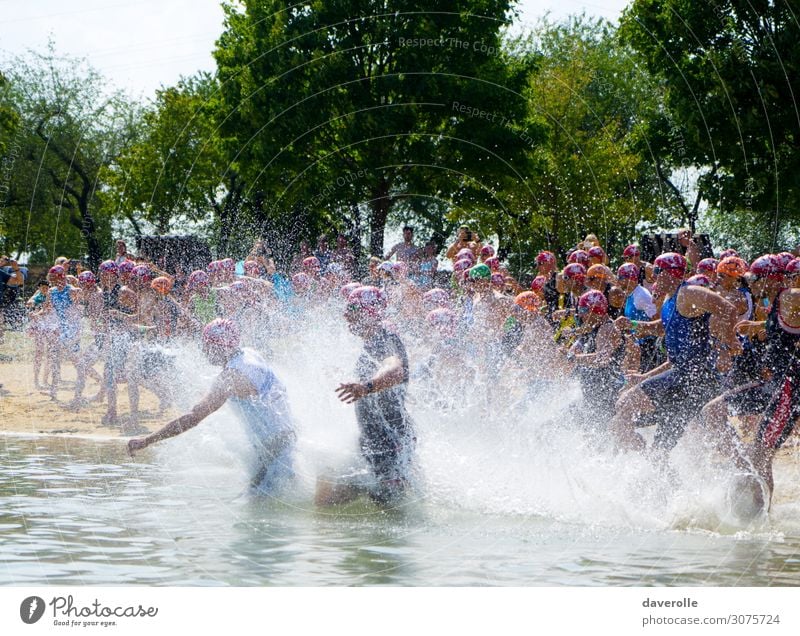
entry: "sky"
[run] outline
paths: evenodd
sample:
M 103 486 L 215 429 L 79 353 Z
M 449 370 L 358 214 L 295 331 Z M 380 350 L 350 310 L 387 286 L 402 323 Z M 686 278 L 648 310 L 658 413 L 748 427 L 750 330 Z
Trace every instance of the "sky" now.
M 139 98 L 150 98 L 158 87 L 172 85 L 183 75 L 190 75 L 200 70 L 214 71 L 215 67 L 211 52 L 222 27 L 223 14 L 218 0 L 69 0 L 0 0 L 0 58 L 24 53 L 28 49 L 44 50 L 51 36 L 58 52 L 85 58 L 118 87 Z M 582 12 L 615 21 L 630 0 L 598 0 L 594 2 L 582 2 L 575 0 L 520 0 L 521 23 L 533 23 L 548 10 L 554 20 Z

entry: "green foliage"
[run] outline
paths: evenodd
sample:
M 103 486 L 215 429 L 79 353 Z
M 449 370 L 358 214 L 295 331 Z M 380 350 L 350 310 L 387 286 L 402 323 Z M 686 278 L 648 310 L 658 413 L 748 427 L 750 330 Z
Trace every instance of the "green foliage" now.
M 136 111 L 120 93 L 108 93 L 105 80 L 81 60 L 56 55 L 52 45 L 45 54 L 34 53 L 14 59 L 8 67 L 10 86 L 9 99 L 19 116 L 18 129 L 14 138 L 16 152 L 9 177 L 7 201 L 0 211 L 1 249 L 14 253 L 29 252 L 35 257 L 50 261 L 59 254 L 87 255 L 93 264 L 112 250 L 111 223 L 114 211 L 101 194 L 105 186 L 101 176 L 105 168 L 112 163 L 133 134 Z
M 538 61 L 529 74 L 526 94 L 530 111 L 529 118 L 545 121 L 547 139 L 532 151 L 544 169 L 529 178 L 520 197 L 530 192 L 528 214 L 518 216 L 514 235 L 519 240 L 512 247 L 520 267 L 530 263 L 532 254 L 541 247 L 564 252 L 590 232 L 597 233 L 604 245 L 612 249 L 633 238 L 637 221 L 652 218 L 661 203 L 655 173 L 651 166 L 643 125 L 658 104 L 648 86 L 648 77 L 636 65 L 628 50 L 619 44 L 611 27 L 606 22 L 579 17 L 558 25 L 543 21 L 534 32 L 511 43 L 515 55 L 533 57 Z
M 787 1 L 715 0 L 703 3 L 690 0 L 635 0 L 624 14 L 620 29 L 625 40 L 641 53 L 649 71 L 663 82 L 667 117 L 673 134 L 664 136 L 663 150 L 671 140 L 674 149 L 664 153 L 672 166 L 693 166 L 702 173 L 698 187 L 713 209 L 741 214 L 743 219 L 759 223 L 759 232 L 768 232 L 774 242 L 785 219 L 797 219 L 800 191 L 800 119 L 798 115 L 796 78 L 800 75 L 800 28 L 794 3 Z M 674 147 L 676 138 L 681 139 L 677 151 Z
M 446 0 L 435 5 L 417 0 L 317 0 L 301 5 L 278 0 L 245 0 L 239 5 L 226 7 L 225 30 L 215 51 L 223 99 L 223 131 L 238 142 L 235 153 L 250 188 L 265 198 L 264 221 L 276 223 L 290 211 L 292 231 L 305 232 L 332 224 L 358 231 L 362 209 L 368 211 L 371 251 L 382 252 L 384 227 L 390 212 L 397 205 L 401 214 L 456 205 L 472 211 L 499 205 L 497 192 L 504 189 L 508 180 L 518 180 L 528 169 L 527 140 L 513 127 L 498 125 L 496 121 L 520 122 L 526 114 L 521 92 L 524 78 L 511 73 L 501 53 L 500 27 L 507 23 L 507 0 Z M 495 123 L 479 116 L 480 112 L 495 114 Z
M 142 220 L 152 223 L 159 234 L 169 233 L 180 220 L 201 221 L 210 217 L 213 210 L 224 204 L 225 195 L 236 187 L 230 185 L 235 172 L 227 162 L 222 140 L 217 133 L 216 117 L 218 85 L 210 75 L 204 73 L 180 81 L 177 85 L 157 91 L 154 104 L 143 116 L 141 137 L 128 148 L 108 172 L 108 178 L 120 211 L 132 223 L 137 234 L 141 233 L 139 225 Z

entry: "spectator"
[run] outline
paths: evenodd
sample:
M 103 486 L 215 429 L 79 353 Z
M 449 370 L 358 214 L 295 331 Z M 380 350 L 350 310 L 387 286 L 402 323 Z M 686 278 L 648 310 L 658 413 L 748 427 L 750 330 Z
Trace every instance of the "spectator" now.
M 396 260 L 404 262 L 411 266 L 419 256 L 420 250 L 413 242 L 413 228 L 406 225 L 403 229 L 403 241 L 393 246 L 383 259 L 387 261 L 391 260 L 392 256 L 396 256 Z
M 118 264 L 126 260 L 136 260 L 132 255 L 128 253 L 127 248 L 125 241 L 118 239 L 115 244 L 115 248 L 116 252 L 115 261 Z
M 2 343 L 6 327 L 17 328 L 21 324 L 22 312 L 22 307 L 19 300 L 26 273 L 15 260 L 11 259 L 7 256 L 1 256 L 0 261 L 0 343 Z
M 293 274 L 303 271 L 303 261 L 312 255 L 309 242 L 305 240 L 302 240 L 299 245 L 299 251 L 293 258 L 290 265 L 290 273 Z
M 340 265 L 350 280 L 355 277 L 355 256 L 353 251 L 349 244 L 345 235 L 341 233 L 337 235 L 335 251 L 333 249 L 332 261 Z
M 267 246 L 263 240 L 257 240 L 254 245 L 250 253 L 244 261 L 255 261 L 260 267 L 262 276 L 275 271 L 275 265 L 272 256 L 272 250 Z
M 316 256 L 320 264 L 320 273 L 325 274 L 333 256 L 333 252 L 330 250 L 327 235 L 323 234 L 319 236 L 317 243 L 317 249 L 313 255 Z
M 428 241 L 423 248 L 418 263 L 416 275 L 412 278 L 417 285 L 424 289 L 428 289 L 432 287 L 438 270 L 437 247 L 435 241 Z
M 383 280 L 381 276 L 380 267 L 382 261 L 379 257 L 373 256 L 369 258 L 368 267 L 368 276 L 362 281 L 364 285 L 370 286 L 381 287 L 383 283 Z
M 446 253 L 446 258 L 453 260 L 461 249 L 468 248 L 472 251 L 476 262 L 482 245 L 477 233 L 472 232 L 468 226 L 461 226 L 458 231 L 457 239 L 448 249 Z

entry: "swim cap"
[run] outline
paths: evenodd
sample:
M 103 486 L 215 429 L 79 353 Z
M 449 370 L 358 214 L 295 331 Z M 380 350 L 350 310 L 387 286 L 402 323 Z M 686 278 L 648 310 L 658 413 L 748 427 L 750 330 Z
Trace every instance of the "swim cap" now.
M 604 261 L 606 257 L 605 251 L 599 246 L 593 246 L 587 252 L 590 258 L 599 258 Z
M 291 280 L 295 291 L 302 292 L 308 291 L 311 288 L 312 280 L 309 275 L 303 272 L 300 272 L 293 275 Z
M 259 263 L 255 261 L 246 261 L 244 264 L 244 268 L 245 272 L 252 275 L 258 276 L 262 273 L 261 267 Z
M 776 255 L 776 257 L 781 264 L 784 271 L 786 270 L 786 266 L 795 258 L 794 255 L 788 252 L 781 252 Z
M 546 251 L 542 251 L 536 256 L 535 261 L 537 265 L 546 264 L 556 265 L 556 258 L 554 254 L 550 251 Z
M 585 293 L 579 298 L 578 305 L 578 313 L 589 313 L 589 312 L 601 315 L 607 314 L 608 310 L 608 302 L 605 296 L 601 291 L 593 290 Z
M 612 282 L 614 278 L 612 271 L 607 266 L 600 264 L 590 266 L 586 273 L 586 279 L 596 279 L 608 282 Z
M 484 264 L 488 266 L 493 272 L 499 270 L 500 266 L 500 262 L 499 258 L 495 256 L 490 257 L 485 259 Z
M 636 265 L 632 263 L 625 263 L 618 268 L 617 275 L 618 279 L 623 280 L 639 280 L 640 270 Z
M 448 307 L 450 303 L 449 295 L 445 290 L 438 288 L 433 288 L 423 294 L 423 306 L 427 309 L 434 307 Z
M 712 273 L 716 272 L 719 263 L 720 262 L 713 258 L 705 258 L 698 263 L 696 268 L 698 273 Z
M 731 277 L 738 278 L 744 277 L 748 270 L 747 263 L 742 259 L 736 256 L 730 256 L 722 259 L 718 264 L 716 270 L 718 274 L 723 274 Z
M 167 295 L 171 291 L 172 287 L 172 282 L 168 277 L 159 276 L 153 280 L 150 284 L 151 289 L 162 295 Z
M 475 258 L 474 254 L 471 249 L 467 248 L 463 248 L 459 250 L 456 256 L 456 260 L 459 260 L 463 258 L 470 259 L 474 264 Z
M 196 288 L 200 286 L 206 286 L 210 284 L 210 279 L 208 275 L 205 271 L 200 270 L 196 270 L 189 275 L 187 279 L 187 289 L 191 290 Z
M 347 300 L 347 311 L 362 312 L 369 316 L 376 318 L 380 318 L 388 303 L 387 302 L 386 296 L 382 290 L 373 286 L 360 286 L 351 293 Z
M 686 283 L 689 285 L 707 287 L 711 287 L 711 281 L 706 275 L 702 274 L 698 274 L 693 276 L 686 280 Z
M 469 278 L 472 280 L 491 280 L 491 271 L 489 267 L 485 264 L 478 264 L 469 269 Z
M 216 273 L 221 271 L 222 269 L 221 261 L 216 260 L 209 263 L 206 268 L 209 273 Z
M 636 258 L 640 256 L 640 250 L 638 246 L 632 244 L 625 247 L 622 253 L 623 259 L 631 259 Z
M 131 273 L 136 265 L 132 261 L 128 260 L 124 260 L 117 265 L 117 269 L 118 273 Z
M 589 255 L 586 251 L 582 250 L 575 250 L 569 254 L 568 259 L 568 263 L 578 263 L 587 267 L 589 266 L 590 262 Z
M 346 300 L 348 299 L 350 294 L 356 289 L 362 285 L 357 282 L 351 282 L 344 285 L 340 288 L 340 295 Z
M 667 252 L 657 257 L 654 262 L 654 266 L 663 270 L 675 277 L 682 278 L 685 273 L 687 265 L 687 262 L 684 256 L 680 254 L 672 252 Z
M 725 249 L 719 256 L 720 260 L 732 256 L 738 256 L 738 252 L 736 250 L 732 249 Z
M 95 285 L 97 281 L 95 276 L 93 272 L 89 271 L 83 271 L 78 277 L 78 281 L 80 284 L 91 285 Z
M 139 265 L 134 267 L 131 273 L 134 277 L 138 279 L 142 282 L 147 282 L 153 280 L 153 274 L 147 266 L 143 265 Z
M 225 258 L 220 261 L 220 268 L 228 272 L 234 272 L 236 267 L 233 259 L 229 258 Z
M 459 259 L 454 263 L 453 268 L 454 273 L 460 273 L 465 271 L 469 269 L 472 265 L 474 261 L 472 261 L 465 259 Z
M 493 247 L 490 245 L 486 245 L 482 247 L 480 251 L 480 255 L 484 257 L 491 257 L 495 255 L 495 251 Z
M 320 270 L 321 266 L 320 262 L 318 258 L 314 256 L 310 256 L 305 258 L 302 262 L 303 269 L 308 270 L 312 269 L 316 270 Z
M 490 279 L 493 286 L 501 287 L 505 287 L 505 278 L 503 274 L 498 272 L 492 273 Z
M 571 263 L 562 270 L 562 276 L 567 279 L 576 281 L 580 284 L 584 284 L 586 273 L 586 268 L 582 264 L 576 263 Z
M 66 276 L 66 271 L 61 265 L 57 265 L 52 267 L 48 270 L 48 276 L 55 278 L 61 278 Z
M 202 337 L 204 345 L 210 345 L 225 349 L 235 349 L 239 347 L 240 339 L 240 334 L 238 326 L 232 320 L 217 318 L 205 326 L 202 333 Z
M 766 277 L 773 280 L 781 280 L 783 272 L 783 267 L 781 262 L 776 255 L 769 254 L 763 255 L 754 260 L 750 267 L 750 272 L 759 277 Z
M 785 273 L 789 275 L 794 275 L 800 273 L 800 258 L 795 258 L 787 264 L 785 269 Z
M 110 273 L 117 274 L 118 268 L 116 262 L 112 260 L 106 260 L 101 263 L 99 267 L 99 273 Z
M 542 292 L 547 282 L 547 278 L 542 275 L 535 277 L 531 283 L 531 290 L 535 292 Z
M 532 291 L 526 291 L 517 295 L 514 301 L 516 306 L 524 310 L 533 312 L 538 311 L 541 301 L 538 295 Z
M 447 308 L 438 308 L 429 312 L 426 317 L 426 321 L 432 326 L 444 329 L 451 332 L 454 330 L 457 324 L 457 316 L 453 311 Z

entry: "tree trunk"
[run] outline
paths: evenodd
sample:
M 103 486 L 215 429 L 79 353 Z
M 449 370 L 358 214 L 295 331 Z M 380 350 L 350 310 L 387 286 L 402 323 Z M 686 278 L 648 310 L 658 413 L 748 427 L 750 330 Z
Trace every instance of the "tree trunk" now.
M 82 197 L 79 203 L 79 208 L 82 219 L 82 233 L 86 239 L 89 264 L 89 268 L 93 271 L 97 271 L 99 266 L 103 259 L 102 250 L 96 235 L 96 226 L 93 218 L 89 210 L 88 197 Z
M 392 201 L 389 196 L 389 191 L 388 184 L 383 178 L 375 191 L 373 191 L 370 204 L 371 211 L 370 218 L 370 254 L 375 256 L 382 257 L 384 253 L 384 235 L 385 227 Z

